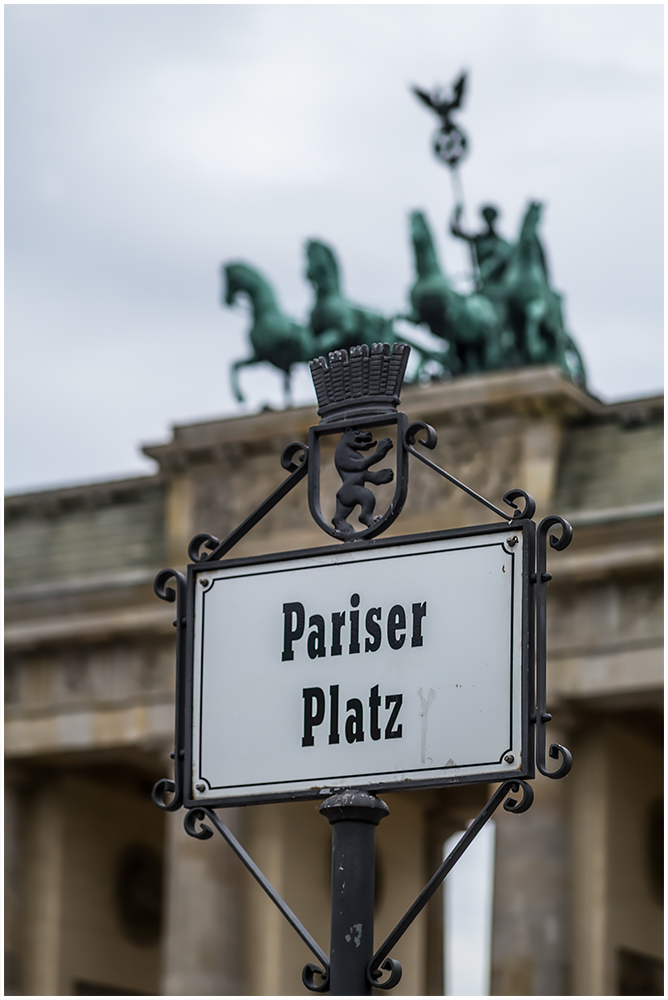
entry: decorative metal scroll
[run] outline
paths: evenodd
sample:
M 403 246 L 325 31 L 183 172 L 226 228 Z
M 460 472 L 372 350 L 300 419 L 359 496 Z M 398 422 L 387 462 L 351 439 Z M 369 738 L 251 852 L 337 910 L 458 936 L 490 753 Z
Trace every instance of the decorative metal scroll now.
M 564 549 L 572 542 L 573 530 L 568 521 L 556 515 L 551 515 L 544 518 L 540 523 L 537 530 L 537 569 L 535 578 L 537 622 L 536 635 L 536 765 L 541 774 L 554 779 L 563 777 L 570 771 L 572 764 L 572 756 L 569 750 L 559 744 L 551 744 L 548 752 L 552 759 L 562 759 L 559 767 L 552 772 L 546 768 L 546 750 L 547 736 L 545 728 L 552 718 L 546 708 L 547 693 L 546 688 L 546 610 L 547 600 L 546 587 L 552 576 L 547 571 L 547 545 L 548 533 L 552 527 L 560 526 L 561 531 L 560 535 L 549 535 L 550 546 L 559 552 Z
M 289 476 L 222 542 L 212 534 L 197 533 L 187 549 L 194 570 L 221 559 L 307 475 L 309 509 L 319 528 L 345 545 L 374 537 L 386 530 L 400 514 L 408 493 L 409 456 L 413 457 L 509 524 L 530 523 L 537 509 L 532 496 L 520 489 L 507 490 L 502 499 L 509 511 L 486 499 L 421 453 L 417 446 L 433 451 L 438 443 L 434 428 L 420 420 L 409 424 L 407 416 L 396 409 L 410 349 L 406 344 L 375 344 L 330 353 L 329 366 L 323 357 L 310 363 L 319 403 L 320 425 L 310 428 L 309 445 L 293 441 L 282 451 L 281 464 Z M 565 776 L 572 766 L 571 752 L 559 744 L 547 744 L 546 725 L 552 719 L 546 708 L 546 587 L 551 578 L 546 566 L 548 545 L 559 552 L 569 545 L 574 531 L 565 519 L 551 514 L 539 523 L 536 534 L 536 571 L 529 576 L 533 592 L 529 605 L 532 668 L 530 683 L 531 722 L 535 728 L 535 765 L 541 774 L 554 780 Z M 401 965 L 389 954 L 498 806 L 515 813 L 527 811 L 533 800 L 533 790 L 525 781 L 517 778 L 503 781 L 445 861 L 372 958 L 367 969 L 367 980 L 374 988 L 389 990 L 401 979 Z M 175 625 L 177 633 L 174 778 L 158 780 L 152 792 L 155 805 L 172 812 L 187 801 L 185 767 L 185 700 L 188 613 L 186 578 L 174 569 L 163 569 L 156 578 L 154 588 L 159 599 L 176 603 Z M 311 992 L 328 992 L 330 969 L 328 958 L 211 807 L 189 806 L 185 818 L 185 830 L 200 840 L 213 836 L 212 825 L 220 833 L 317 959 L 303 968 L 303 982 Z M 342 482 L 336 497 L 337 509 L 331 524 L 327 522 L 320 506 L 320 446 L 323 435 L 338 435 L 334 461 Z M 376 497 L 368 487 L 395 481 L 395 493 L 386 510 L 376 513 Z M 376 443 L 369 428 L 396 427 L 396 443 L 386 437 Z M 363 528 L 355 530 L 348 519 L 358 507 Z M 384 466 L 393 449 L 396 455 L 394 470 Z M 555 771 L 547 768 L 547 756 L 560 762 Z M 521 791 L 520 801 L 508 796 Z M 534 777 L 532 761 L 526 773 Z
M 177 631 L 176 652 L 175 738 L 175 745 L 171 756 L 174 761 L 174 780 L 163 778 L 156 783 L 152 791 L 153 801 L 158 807 L 167 811 L 174 811 L 182 806 L 184 801 L 185 723 L 185 674 L 186 652 L 186 580 L 182 573 L 172 569 L 164 569 L 157 576 L 154 582 L 154 591 L 159 598 L 171 603 L 176 602 L 176 617 L 173 624 Z M 176 590 L 165 585 L 172 579 L 176 585 Z M 172 795 L 170 802 L 165 802 L 164 794 Z

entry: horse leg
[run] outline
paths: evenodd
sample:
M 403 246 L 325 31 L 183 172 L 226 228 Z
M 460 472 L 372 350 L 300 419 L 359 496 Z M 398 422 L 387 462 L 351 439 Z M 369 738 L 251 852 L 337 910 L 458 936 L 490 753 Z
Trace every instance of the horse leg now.
M 467 353 L 465 345 L 459 341 L 451 341 L 449 349 L 449 368 L 453 375 L 466 374 L 467 372 L 466 362 L 467 358 Z
M 256 356 L 252 356 L 252 357 L 234 362 L 230 370 L 232 388 L 234 395 L 238 402 L 242 403 L 245 399 L 241 391 L 238 378 L 238 371 L 243 367 L 256 364 L 260 361 Z
M 415 371 L 413 378 L 414 382 L 418 383 L 422 374 L 423 370 L 430 359 L 426 357 L 424 353 L 420 351 L 418 355 L 418 365 Z
M 546 346 L 540 334 L 540 325 L 545 316 L 545 310 L 544 303 L 539 300 L 533 300 L 526 306 L 525 323 L 525 341 L 526 349 L 530 362 L 540 362 L 545 360 L 546 352 Z
M 289 367 L 288 369 L 284 371 L 284 403 L 286 409 L 292 407 L 291 386 L 291 372 Z
M 481 362 L 482 370 L 487 371 L 496 370 L 501 367 L 502 341 L 502 333 L 499 327 L 497 327 L 489 330 L 485 336 L 481 351 Z
M 586 378 L 584 366 L 579 350 L 570 336 L 564 332 L 563 337 L 563 341 L 560 352 L 559 363 L 565 373 L 569 377 L 577 384 L 584 386 L 586 385 Z
M 469 374 L 474 374 L 483 370 L 483 367 L 481 359 L 481 352 L 478 345 L 472 345 L 466 350 L 465 359 L 465 371 Z

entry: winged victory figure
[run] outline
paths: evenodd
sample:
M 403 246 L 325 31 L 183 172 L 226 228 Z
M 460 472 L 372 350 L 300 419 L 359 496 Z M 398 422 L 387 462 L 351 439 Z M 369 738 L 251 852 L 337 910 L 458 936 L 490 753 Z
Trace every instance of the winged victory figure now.
M 467 74 L 463 71 L 453 85 L 451 97 L 447 97 L 439 87 L 430 93 L 415 86 L 411 88 L 414 94 L 428 107 L 436 113 L 440 120 L 440 125 L 434 137 L 433 143 L 434 153 L 451 168 L 455 167 L 467 151 L 468 143 L 466 136 L 460 128 L 452 121 L 452 113 L 461 107 L 465 89 Z

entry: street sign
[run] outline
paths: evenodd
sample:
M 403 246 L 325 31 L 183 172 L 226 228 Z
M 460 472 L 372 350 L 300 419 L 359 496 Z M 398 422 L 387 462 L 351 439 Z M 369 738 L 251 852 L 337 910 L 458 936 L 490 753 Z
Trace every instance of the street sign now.
M 196 564 L 190 568 L 189 687 L 186 724 L 193 737 L 187 752 L 187 805 L 225 805 L 322 796 L 337 788 L 384 789 L 501 780 L 531 774 L 529 746 L 530 644 L 529 579 L 533 557 L 532 525 L 516 522 L 335 546 L 251 559 Z

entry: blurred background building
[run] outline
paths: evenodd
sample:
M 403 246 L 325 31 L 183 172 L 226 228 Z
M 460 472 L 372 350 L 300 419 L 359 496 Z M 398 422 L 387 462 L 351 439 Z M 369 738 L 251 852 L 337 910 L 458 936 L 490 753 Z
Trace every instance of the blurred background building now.
M 171 773 L 174 661 L 173 609 L 154 597 L 151 582 L 161 566 L 183 567 L 189 537 L 204 530 L 223 537 L 281 481 L 280 451 L 289 440 L 304 440 L 316 410 L 304 407 L 175 427 L 171 441 L 144 449 L 159 465 L 156 475 L 11 496 L 7 499 L 6 992 L 10 995 L 166 994 L 170 995 L 305 994 L 300 972 L 310 954 L 221 840 L 195 841 L 185 835 L 180 813 L 164 815 L 149 800 L 152 783 Z M 576 529 L 568 551 L 552 554 L 548 646 L 549 708 L 555 718 L 550 735 L 573 750 L 573 772 L 559 783 L 537 778 L 535 803 L 527 815 L 496 814 L 490 985 L 492 995 L 659 995 L 662 991 L 663 786 L 662 769 L 662 397 L 603 404 L 552 367 L 461 377 L 445 384 L 404 388 L 402 410 L 435 426 L 440 437 L 435 459 L 479 492 L 497 501 L 509 487 L 520 486 L 536 497 L 539 515 L 562 513 Z M 445 841 L 479 811 L 491 788 L 477 786 L 387 794 L 391 815 L 378 829 L 377 941 L 388 932 L 438 865 Z M 231 808 L 224 819 L 319 942 L 328 948 L 330 825 L 317 813 L 317 802 Z M 444 993 L 443 907 L 437 896 L 395 951 L 405 970 L 397 995 L 436 995 Z M 421 466 L 412 469 L 408 503 L 392 534 L 478 523 L 481 509 Z M 238 555 L 319 545 L 327 541 L 307 515 L 306 488 L 298 488 L 239 545 Z

